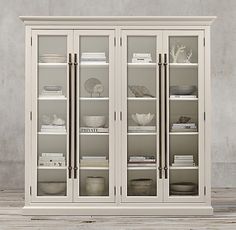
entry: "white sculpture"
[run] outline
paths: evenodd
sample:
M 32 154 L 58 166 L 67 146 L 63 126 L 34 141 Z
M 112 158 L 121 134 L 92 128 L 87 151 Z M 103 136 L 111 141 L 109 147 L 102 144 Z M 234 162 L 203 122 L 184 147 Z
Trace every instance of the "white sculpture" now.
M 191 50 L 187 53 L 186 51 L 186 58 L 185 62 L 188 63 L 190 63 L 190 60 L 192 56 L 192 49 L 189 49 Z
M 177 63 L 178 56 L 181 55 L 179 54 L 184 52 L 186 47 L 182 45 L 173 45 L 171 48 L 170 54 L 172 58 L 173 63 Z

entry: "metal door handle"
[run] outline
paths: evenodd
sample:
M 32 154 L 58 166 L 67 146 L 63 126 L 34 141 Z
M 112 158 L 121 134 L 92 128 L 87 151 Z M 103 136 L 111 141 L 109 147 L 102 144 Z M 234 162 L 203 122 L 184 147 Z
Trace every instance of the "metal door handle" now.
M 159 54 L 159 59 L 158 63 L 159 69 L 159 168 L 158 166 L 159 174 L 159 178 L 162 179 L 162 134 L 161 136 L 162 132 L 161 125 L 162 124 L 161 115 L 161 97 L 162 99 L 161 95 L 162 89 L 161 91 L 161 86 L 162 80 L 161 82 L 162 68 L 162 56 L 163 55 Z
M 163 62 L 164 68 L 164 85 L 165 99 L 164 97 L 165 105 L 165 164 L 164 168 L 165 174 L 165 179 L 169 178 L 168 177 L 168 173 L 167 156 L 167 98 L 166 94 L 167 86 L 167 64 L 168 66 L 167 59 L 167 55 L 165 52 L 164 57 L 164 64 Z

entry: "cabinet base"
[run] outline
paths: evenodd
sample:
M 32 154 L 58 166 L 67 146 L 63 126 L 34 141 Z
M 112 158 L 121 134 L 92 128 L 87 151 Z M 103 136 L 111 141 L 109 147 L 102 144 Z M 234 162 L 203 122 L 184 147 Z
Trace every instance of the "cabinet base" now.
M 84 207 L 66 206 L 23 206 L 23 215 L 98 215 L 102 216 L 106 215 L 111 216 L 120 215 L 118 216 L 127 215 L 131 215 L 136 216 L 140 215 L 145 216 L 170 216 L 168 215 L 176 216 L 207 215 L 213 215 L 213 208 L 210 206 L 199 206 L 195 205 L 196 206 L 176 206 L 160 207 L 162 206 L 156 207 L 146 207 L 142 206 L 138 207 L 131 207 L 127 206 L 115 207 L 88 207 L 82 206 Z

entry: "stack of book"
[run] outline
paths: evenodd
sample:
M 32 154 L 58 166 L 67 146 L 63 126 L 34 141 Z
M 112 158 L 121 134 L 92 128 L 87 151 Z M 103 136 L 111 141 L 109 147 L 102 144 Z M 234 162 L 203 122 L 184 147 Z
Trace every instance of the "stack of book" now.
M 42 92 L 40 96 L 43 97 L 64 97 L 62 98 L 66 97 L 63 95 L 62 88 L 61 86 L 44 86 Z
M 108 133 L 109 129 L 110 128 L 102 128 L 104 127 L 99 128 L 95 128 L 85 127 L 81 127 L 80 130 L 81 133 Z
M 128 126 L 128 132 L 132 133 L 141 132 L 154 132 L 156 131 L 156 127 L 154 126 Z
M 43 154 L 39 157 L 38 164 L 40 166 L 57 167 L 65 167 L 65 156 L 64 158 L 63 153 L 41 153 Z
M 62 132 L 66 132 L 66 128 L 65 125 L 41 125 L 41 132 L 60 132 L 58 133 Z
M 172 164 L 173 167 L 190 167 L 195 166 L 194 159 L 193 160 L 193 155 L 174 155 L 174 162 Z
M 195 95 L 170 95 L 171 100 L 172 99 L 179 98 L 192 99 L 193 99 L 198 97 Z
M 95 63 L 93 64 L 102 63 L 106 63 L 106 57 L 105 52 L 86 52 L 88 53 L 83 52 L 81 56 L 81 63 L 86 64 L 91 64 Z
M 154 156 L 130 156 L 128 160 L 128 166 L 133 167 L 146 167 L 150 166 L 148 167 L 156 166 L 156 160 Z
M 106 156 L 82 156 L 81 160 L 80 161 L 80 166 L 83 167 L 108 167 L 109 164 L 107 159 Z
M 151 54 L 149 53 L 133 53 L 132 63 L 151 63 L 152 61 Z
M 173 123 L 171 129 L 171 131 L 176 132 L 180 132 L 193 131 L 197 131 L 197 127 L 195 123 Z

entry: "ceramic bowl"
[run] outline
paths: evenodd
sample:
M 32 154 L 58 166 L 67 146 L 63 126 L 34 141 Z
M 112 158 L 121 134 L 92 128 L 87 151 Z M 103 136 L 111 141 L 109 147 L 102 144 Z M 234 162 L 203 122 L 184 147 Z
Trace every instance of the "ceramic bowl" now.
M 178 183 L 173 183 L 170 185 L 170 189 L 173 191 L 180 192 L 188 192 L 195 191 L 197 187 L 198 186 L 194 183 L 190 182 L 182 182 Z
M 150 113 L 146 114 L 141 114 L 135 113 L 137 114 L 133 114 L 131 115 L 133 120 L 139 125 L 144 126 L 150 123 L 152 120 L 154 116 L 155 115 Z
M 104 116 L 84 116 L 83 119 L 85 126 L 90 127 L 99 128 L 97 127 L 102 127 L 104 126 L 106 121 L 106 117 Z
M 170 86 L 170 94 L 173 95 L 189 95 L 193 94 L 196 90 L 196 86 L 192 85 L 178 85 L 180 86 L 174 85 L 176 86 Z
M 66 191 L 66 183 L 64 182 L 40 182 L 38 185 L 40 190 L 46 194 L 52 195 L 56 194 L 60 194 Z
M 86 180 L 86 191 L 87 195 L 92 196 L 99 196 L 103 195 L 105 188 L 105 178 L 103 177 L 87 177 Z
M 133 195 L 142 195 L 140 196 L 150 195 L 152 188 L 153 184 L 153 180 L 151 179 L 145 178 L 141 178 L 139 179 L 134 179 L 130 181 L 131 190 Z

